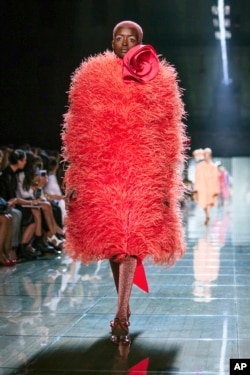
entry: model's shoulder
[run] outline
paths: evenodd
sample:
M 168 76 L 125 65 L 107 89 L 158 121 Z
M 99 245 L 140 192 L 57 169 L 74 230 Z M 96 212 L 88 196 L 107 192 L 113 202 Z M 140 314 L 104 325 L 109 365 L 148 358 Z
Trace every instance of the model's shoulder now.
M 168 75 L 166 76 L 172 75 L 176 76 L 177 73 L 176 70 L 175 66 L 172 64 L 165 58 L 161 56 L 160 55 L 159 60 L 160 72 L 164 75 Z
M 104 52 L 94 55 L 89 56 L 88 58 L 84 59 L 77 70 L 78 71 L 82 71 L 90 69 L 94 67 L 101 66 L 101 67 L 110 64 L 117 64 L 118 60 L 115 54 L 111 51 L 108 50 Z
M 99 81 L 101 77 L 104 78 L 114 74 L 118 75 L 121 69 L 121 64 L 120 59 L 116 57 L 114 53 L 110 51 L 105 51 L 105 52 L 92 56 L 91 56 L 84 60 L 81 64 L 75 71 L 72 75 L 71 80 L 71 87 L 76 87 L 84 84 L 88 85 L 92 82 Z

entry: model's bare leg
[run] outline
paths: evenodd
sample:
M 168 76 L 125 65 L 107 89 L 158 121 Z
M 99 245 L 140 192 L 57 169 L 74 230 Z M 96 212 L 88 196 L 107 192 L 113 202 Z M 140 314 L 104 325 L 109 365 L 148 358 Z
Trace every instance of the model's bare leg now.
M 137 263 L 137 259 L 134 257 L 128 257 L 119 264 L 119 269 L 118 292 L 118 304 L 116 316 L 120 319 L 126 319 L 127 321 L 127 317 L 129 302 L 130 297 L 133 283 L 134 275 Z
M 118 294 L 119 284 L 119 272 L 121 263 L 113 262 L 115 261 L 110 260 L 110 264 L 114 280 L 114 281 L 116 288 Z M 127 319 L 129 319 L 131 313 L 130 310 L 129 304 L 128 303 L 127 310 Z M 133 257 L 132 259 L 137 259 Z M 129 259 L 128 257 L 127 259 Z M 133 280 L 132 281 L 133 283 Z M 131 287 L 132 289 L 132 286 Z
M 119 263 L 115 262 L 111 260 L 110 259 L 110 264 L 113 276 L 114 281 L 116 288 L 118 294 L 119 277 Z
M 28 244 L 31 240 L 35 232 L 36 225 L 37 224 L 33 223 L 31 224 L 30 224 L 26 227 L 25 228 L 21 237 L 21 244 Z
M 207 225 L 210 219 L 209 214 L 210 210 L 210 206 L 208 206 L 204 208 L 205 214 L 205 225 Z
M 42 236 L 42 224 L 41 213 L 39 208 L 34 208 L 32 209 L 31 209 L 34 220 L 36 225 L 35 226 L 35 236 L 40 237 Z
M 56 232 L 56 228 L 55 221 L 53 217 L 53 212 L 51 206 L 49 202 L 43 202 L 42 201 L 41 208 L 43 212 L 46 223 L 49 229 L 48 236 L 53 236 Z
M 129 301 L 131 293 L 133 283 L 134 275 L 137 263 L 137 259 L 134 257 L 128 257 L 125 259 L 116 266 L 113 261 L 110 262 L 116 286 L 118 293 L 118 304 L 117 308 L 116 317 L 112 323 L 111 321 L 111 327 L 112 333 L 111 340 L 116 344 L 122 342 L 129 345 L 130 341 L 128 334 L 128 328 L 129 324 L 128 319 Z

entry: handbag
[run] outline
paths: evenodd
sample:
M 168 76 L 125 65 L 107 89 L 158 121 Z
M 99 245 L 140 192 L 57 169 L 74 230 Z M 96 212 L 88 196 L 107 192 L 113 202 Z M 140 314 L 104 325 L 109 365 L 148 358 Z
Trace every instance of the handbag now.
M 0 197 L 0 214 L 6 214 L 8 211 L 8 203 L 4 198 Z

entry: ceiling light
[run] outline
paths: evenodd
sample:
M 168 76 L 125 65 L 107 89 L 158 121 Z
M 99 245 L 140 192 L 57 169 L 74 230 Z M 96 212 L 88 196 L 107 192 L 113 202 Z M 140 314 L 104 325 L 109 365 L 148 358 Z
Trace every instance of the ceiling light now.
M 220 31 L 214 36 L 220 40 L 221 48 L 222 63 L 223 73 L 223 84 L 228 85 L 231 81 L 230 77 L 229 79 L 228 66 L 228 61 L 227 50 L 226 39 L 231 37 L 231 33 L 227 30 L 226 31 L 225 14 L 226 11 L 230 13 L 230 7 L 228 6 L 224 7 L 224 0 L 218 0 L 218 6 L 217 6 L 219 25 L 219 29 Z

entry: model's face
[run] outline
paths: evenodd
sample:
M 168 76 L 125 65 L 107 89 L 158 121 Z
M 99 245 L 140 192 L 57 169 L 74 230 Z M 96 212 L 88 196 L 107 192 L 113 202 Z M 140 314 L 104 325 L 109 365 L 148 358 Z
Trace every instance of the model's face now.
M 127 27 L 121 27 L 117 29 L 116 33 L 112 42 L 112 47 L 115 53 L 118 57 L 123 58 L 126 53 L 133 47 L 138 44 L 139 44 L 137 30 L 133 28 Z

